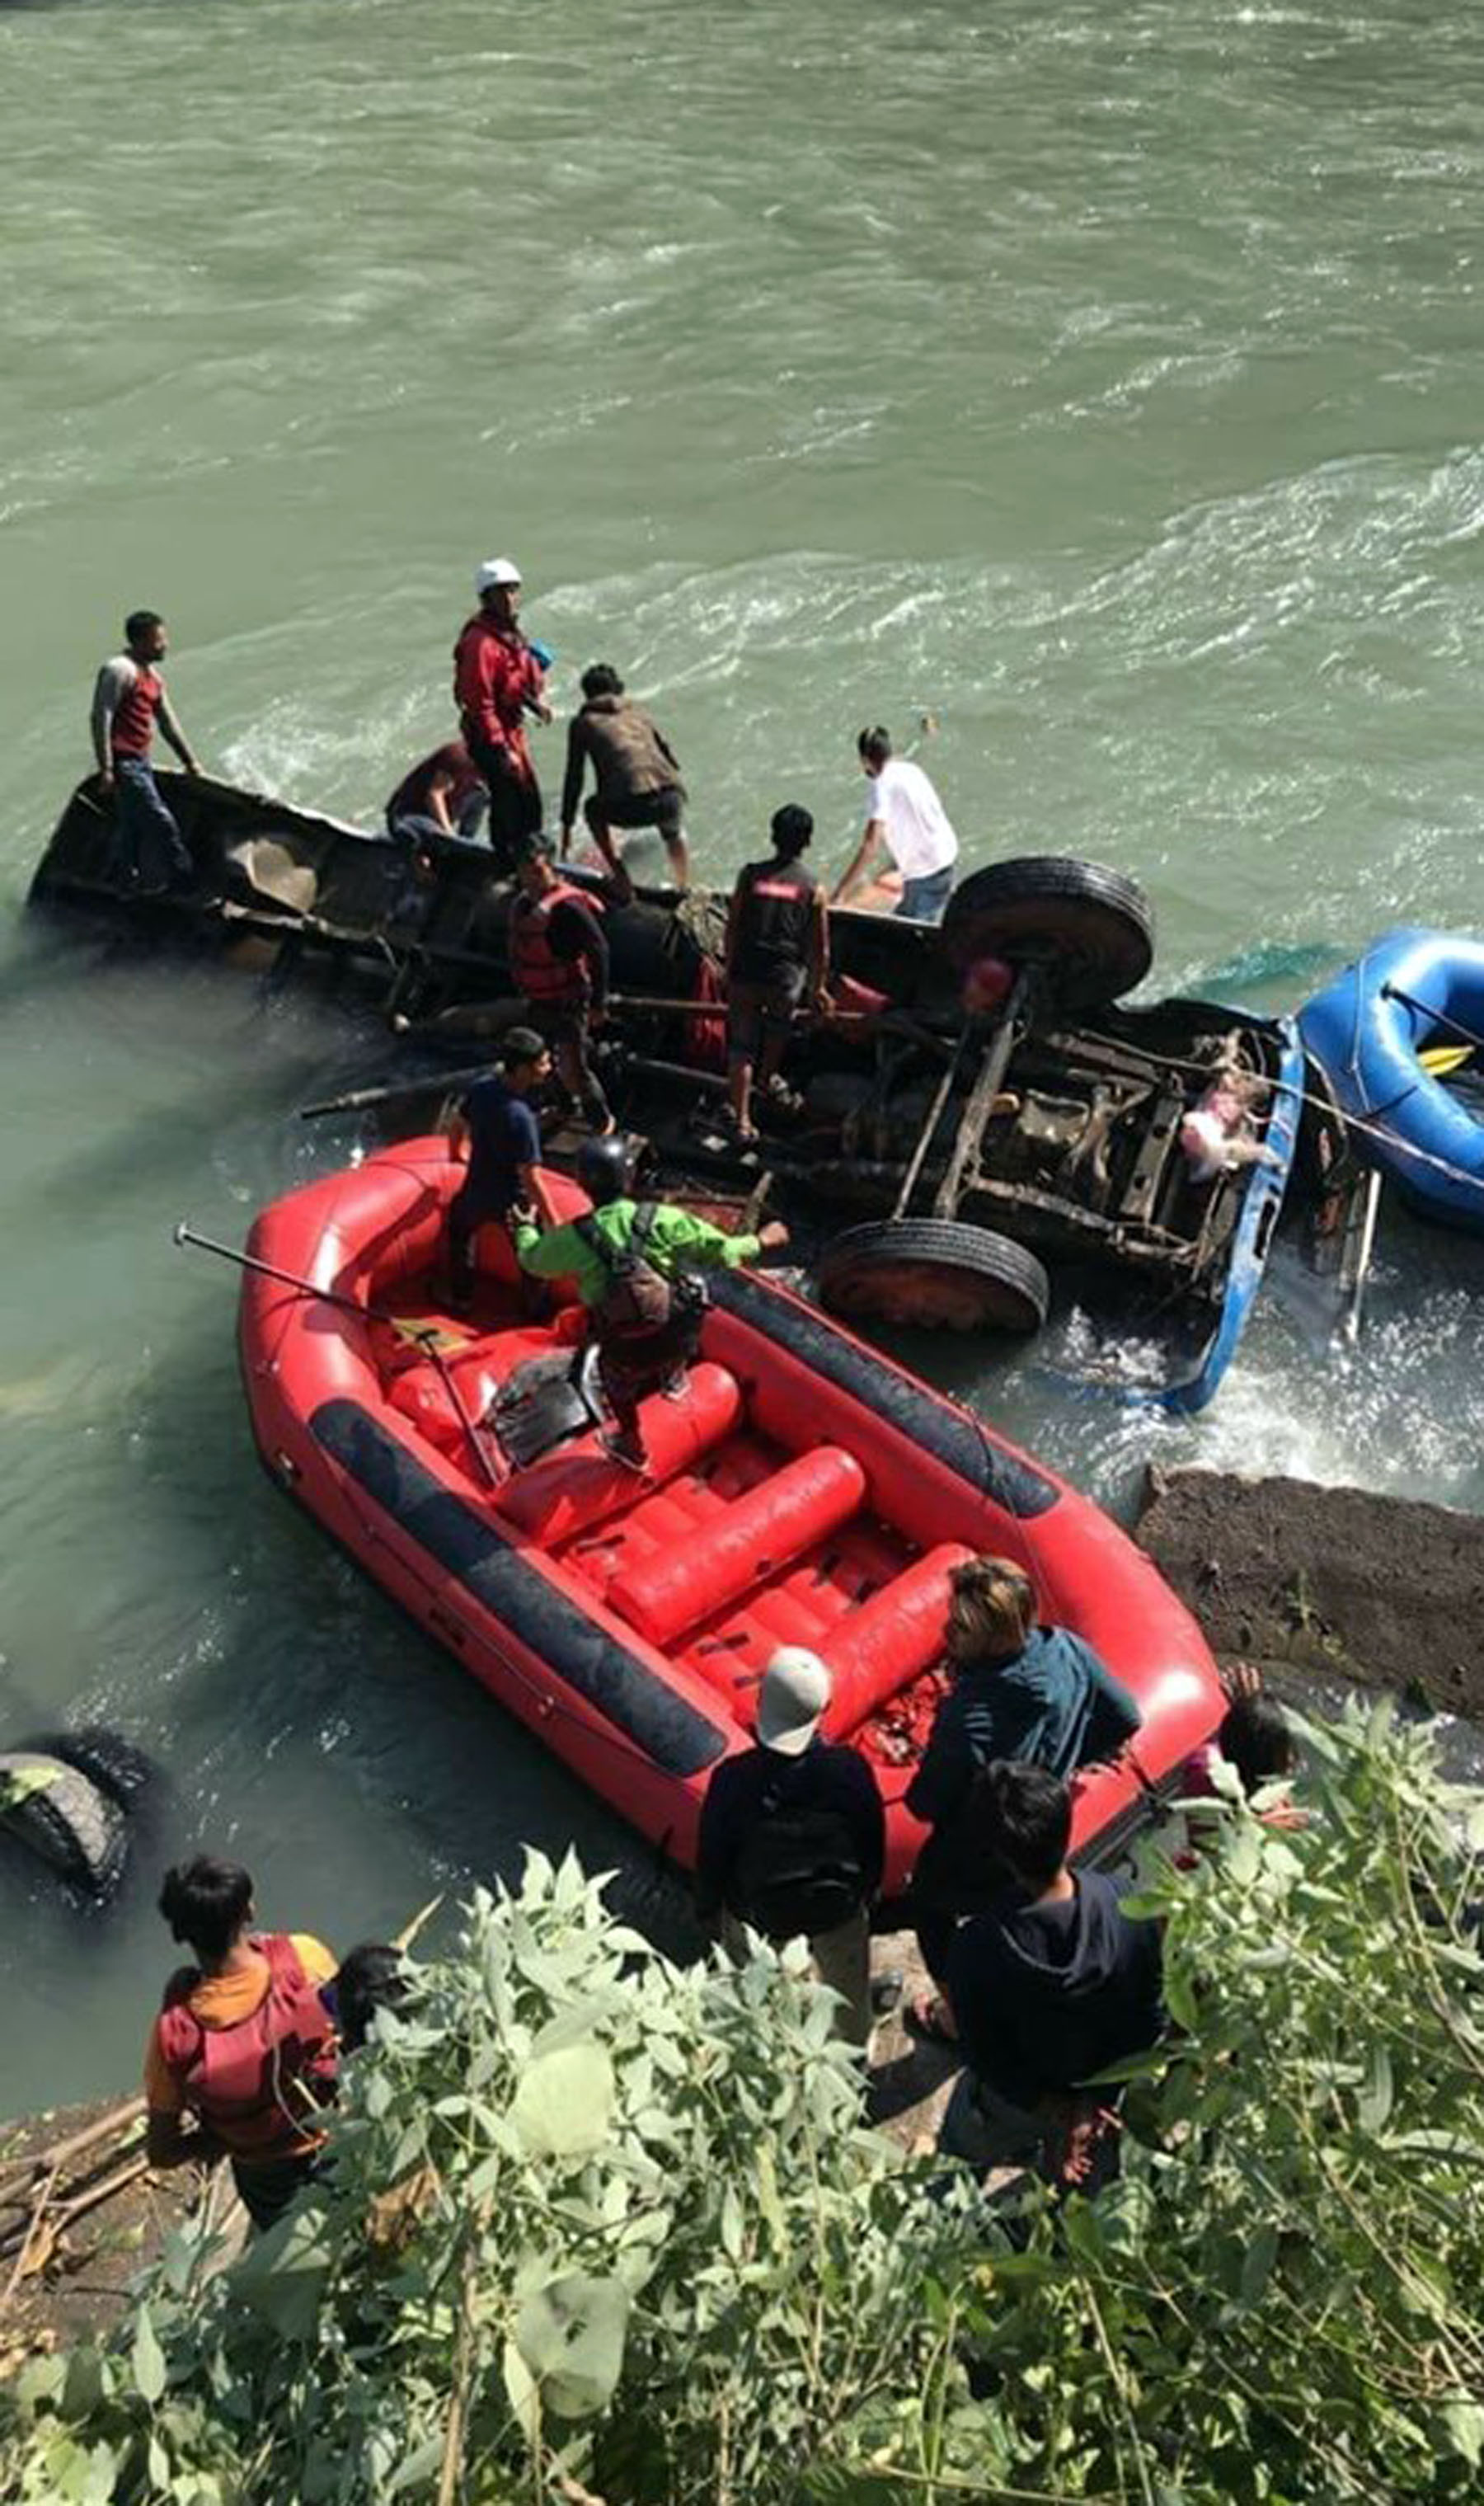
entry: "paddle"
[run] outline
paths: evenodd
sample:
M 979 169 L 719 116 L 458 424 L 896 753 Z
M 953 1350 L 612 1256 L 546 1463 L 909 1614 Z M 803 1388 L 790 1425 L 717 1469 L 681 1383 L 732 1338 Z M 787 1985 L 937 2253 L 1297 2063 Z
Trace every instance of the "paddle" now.
M 202 1235 L 181 1219 L 172 1233 L 175 1245 L 204 1250 L 247 1271 L 264 1276 L 363 1320 L 388 1325 L 401 1339 L 424 1351 L 437 1369 L 486 1486 L 494 1491 L 502 1483 L 480 1442 L 477 1430 L 442 1352 L 450 1338 L 442 1324 L 417 1322 L 358 1301 Z M 466 1339 L 451 1343 L 461 1347 L 470 1344 Z

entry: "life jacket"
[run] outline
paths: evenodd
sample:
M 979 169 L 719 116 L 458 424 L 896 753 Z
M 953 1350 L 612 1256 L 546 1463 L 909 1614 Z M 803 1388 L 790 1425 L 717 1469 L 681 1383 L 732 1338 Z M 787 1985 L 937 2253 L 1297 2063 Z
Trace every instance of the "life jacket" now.
M 603 1264 L 607 1283 L 603 1295 L 590 1309 L 599 1339 L 608 1343 L 642 1341 L 667 1328 L 677 1304 L 672 1284 L 646 1256 L 645 1246 L 656 1217 L 656 1203 L 637 1204 L 626 1246 L 615 1246 L 589 1213 L 572 1222 L 583 1242 Z
M 815 881 L 796 865 L 771 862 L 749 865 L 739 877 L 740 905 L 732 966 L 735 978 L 748 983 L 772 984 L 807 967 L 817 889 Z
M 155 721 L 164 689 L 159 675 L 149 664 L 133 663 L 133 675 L 116 704 L 111 723 L 111 750 L 116 757 L 148 758 L 151 749 Z
M 250 2017 L 226 2026 L 205 2025 L 190 2008 L 190 1997 L 202 1981 L 198 1969 L 184 1969 L 168 1986 L 157 2030 L 161 2056 L 202 2123 L 217 2129 L 231 2154 L 263 2163 L 297 2154 L 316 2137 L 316 2113 L 333 2089 L 336 2067 L 333 2021 L 286 1935 L 255 1936 L 251 1945 L 268 1961 L 269 1981 L 264 1998 Z
M 591 979 L 585 958 L 560 959 L 551 949 L 549 927 L 552 914 L 561 905 L 573 903 L 593 909 L 597 901 L 574 885 L 561 881 L 538 902 L 523 895 L 517 897 L 511 913 L 510 942 L 512 974 L 517 990 L 535 1003 L 584 1003 L 591 995 Z
M 759 1815 L 737 1857 L 726 1891 L 729 1911 L 776 1942 L 802 1934 L 811 1938 L 836 1927 L 862 1909 L 867 1890 L 860 1854 L 848 1821 L 839 1810 L 804 1801 L 790 1801 L 781 1782 L 763 1792 Z

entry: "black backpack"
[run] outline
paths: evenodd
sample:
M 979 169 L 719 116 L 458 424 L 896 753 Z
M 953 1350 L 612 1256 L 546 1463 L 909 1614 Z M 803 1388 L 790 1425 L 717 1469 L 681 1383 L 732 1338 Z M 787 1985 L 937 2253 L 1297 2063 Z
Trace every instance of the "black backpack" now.
M 771 1787 L 762 1797 L 760 1815 L 737 1857 L 726 1893 L 732 1913 L 776 1943 L 801 1933 L 811 1937 L 834 1929 L 862 1908 L 867 1893 L 860 1852 L 848 1822 L 839 1810 L 804 1803 L 791 1803 Z
M 664 1328 L 670 1320 L 674 1302 L 671 1284 L 645 1255 L 644 1247 L 656 1218 L 656 1203 L 647 1202 L 637 1205 L 627 1246 L 615 1247 L 590 1214 L 573 1222 L 582 1241 L 602 1263 L 606 1275 L 604 1294 L 591 1309 L 601 1337 L 608 1340 L 646 1337 Z

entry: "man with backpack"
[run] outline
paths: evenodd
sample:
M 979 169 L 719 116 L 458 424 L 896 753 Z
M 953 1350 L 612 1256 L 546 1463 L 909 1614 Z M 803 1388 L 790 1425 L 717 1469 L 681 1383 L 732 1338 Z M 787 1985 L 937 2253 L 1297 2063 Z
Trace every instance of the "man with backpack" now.
M 864 2047 L 871 2025 L 868 1951 L 870 1907 L 880 1887 L 886 1848 L 883 1804 L 871 1769 L 856 1749 L 820 1738 L 820 1726 L 831 1694 L 830 1672 L 819 1657 L 803 1647 L 783 1646 L 768 1661 L 760 1697 L 756 1747 L 721 1761 L 709 1784 L 699 1829 L 696 1875 L 698 1911 L 708 1920 L 720 1914 L 724 1941 L 734 1955 L 745 1955 L 744 1924 L 775 1942 L 805 1936 L 820 1979 L 840 1996 L 837 2032 Z
M 649 1391 L 679 1388 L 697 1348 L 706 1292 L 689 1266 L 732 1268 L 787 1243 L 787 1229 L 771 1221 L 755 1234 L 729 1235 L 675 1204 L 636 1201 L 627 1196 L 627 1152 L 620 1138 L 595 1135 L 583 1141 L 577 1158 L 577 1178 L 593 1204 L 590 1213 L 542 1234 L 532 1222 L 517 1225 L 515 1246 L 523 1270 L 541 1279 L 571 1277 L 589 1315 L 598 1349 L 600 1381 L 615 1419 L 615 1431 L 602 1440 L 612 1457 L 638 1471 L 646 1467 L 638 1403 Z

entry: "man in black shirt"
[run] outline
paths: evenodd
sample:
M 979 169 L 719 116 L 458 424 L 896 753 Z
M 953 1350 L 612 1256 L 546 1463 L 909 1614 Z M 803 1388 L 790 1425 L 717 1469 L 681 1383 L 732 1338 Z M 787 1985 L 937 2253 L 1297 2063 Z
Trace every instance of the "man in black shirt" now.
M 814 830 L 811 812 L 797 805 L 785 805 L 771 818 L 772 860 L 746 865 L 738 876 L 729 909 L 724 957 L 728 1015 L 729 1101 L 737 1135 L 745 1144 L 757 1140 L 752 1119 L 754 1069 L 765 1093 L 781 1087 L 780 1064 L 795 1015 L 805 998 L 823 1003 L 829 965 L 826 892 L 800 866 Z
M 1154 2045 L 1164 2025 L 1161 1939 L 1157 1923 L 1129 1918 L 1120 1903 L 1133 1882 L 1067 1867 L 1073 1805 L 1067 1782 L 1043 1767 L 996 1761 L 975 1779 L 974 1823 L 1007 1876 L 1003 1894 L 958 1931 L 948 1961 L 948 1990 L 967 2062 L 944 2118 L 939 2145 L 979 2167 L 1033 2164 L 1052 2181 L 1092 2191 L 1116 2172 L 1116 2090 L 1084 2091 L 1081 2085 L 1112 2064 Z
M 805 1648 L 785 1645 L 772 1654 L 760 1696 L 755 1748 L 721 1762 L 711 1779 L 701 1816 L 696 1876 L 698 1912 L 708 1920 L 720 1915 L 723 1939 L 733 1956 L 745 1956 L 744 1924 L 777 1942 L 806 1936 L 820 1980 L 841 1996 L 838 2032 L 864 2047 L 871 2024 L 868 1961 L 869 1909 L 881 1883 L 885 1852 L 885 1813 L 871 1770 L 856 1749 L 820 1739 L 818 1727 L 830 1700 L 830 1676 L 825 1664 Z
M 543 1038 L 532 1028 L 516 1026 L 507 1031 L 500 1069 L 469 1089 L 445 1124 L 453 1158 L 468 1155 L 468 1175 L 449 1206 L 448 1222 L 451 1302 L 456 1311 L 467 1309 L 474 1296 L 473 1238 L 479 1225 L 508 1218 L 513 1207 L 536 1205 L 550 1219 L 538 1174 L 541 1152 L 540 1128 L 530 1098 L 551 1073 L 551 1055 Z

